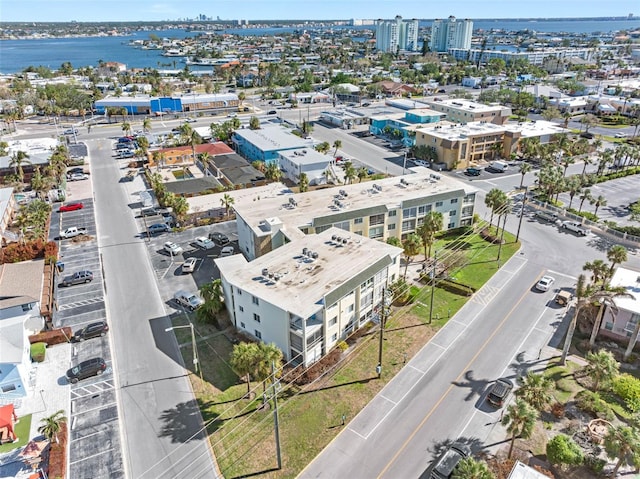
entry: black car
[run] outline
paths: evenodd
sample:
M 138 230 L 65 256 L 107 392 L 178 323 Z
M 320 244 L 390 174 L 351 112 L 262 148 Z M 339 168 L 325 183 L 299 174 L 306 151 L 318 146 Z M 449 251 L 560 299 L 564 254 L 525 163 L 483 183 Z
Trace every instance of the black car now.
M 148 229 L 149 234 L 157 234 L 166 232 L 170 231 L 170 227 L 165 223 L 157 223 L 149 226 Z
M 225 234 L 217 232 L 215 232 L 209 234 L 209 239 L 210 239 L 220 245 L 225 245 L 229 243 L 230 241 L 228 237 Z
M 465 173 L 466 175 L 471 176 L 480 176 L 481 172 L 482 171 L 478 168 L 470 167 L 468 168 L 466 168 Z
M 149 207 L 147 208 L 142 208 L 140 212 L 140 216 L 144 217 L 147 216 L 154 216 L 160 214 L 160 212 L 157 208 L 153 207 Z
M 506 378 L 499 378 L 493 385 L 487 397 L 487 401 L 494 406 L 498 407 L 502 407 L 504 403 L 508 397 L 514 386 L 512 381 Z
M 70 383 L 76 383 L 80 380 L 95 376 L 100 375 L 106 370 L 107 366 L 103 358 L 97 357 L 82 362 L 68 370 L 65 374 Z
M 471 455 L 470 449 L 464 444 L 455 441 L 436 461 L 431 470 L 430 479 L 447 479 L 451 477 L 459 462 L 463 459 Z
M 80 342 L 84 340 L 93 338 L 101 336 L 105 336 L 109 328 L 106 322 L 101 321 L 99 322 L 91 323 L 79 330 L 75 332 L 74 336 L 74 340 Z
M 67 175 L 70 176 L 74 174 L 86 174 L 88 175 L 89 173 L 84 171 L 84 168 L 80 167 L 73 167 L 75 168 L 71 168 L 67 171 Z
M 65 277 L 62 282 L 62 286 L 68 286 L 91 282 L 93 279 L 93 272 L 86 270 L 82 270 L 84 271 L 79 271 L 71 275 Z

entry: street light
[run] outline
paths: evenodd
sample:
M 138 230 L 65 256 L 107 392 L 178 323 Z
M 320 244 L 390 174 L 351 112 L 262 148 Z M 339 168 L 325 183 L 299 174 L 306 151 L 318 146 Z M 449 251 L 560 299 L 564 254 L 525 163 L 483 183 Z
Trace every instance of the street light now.
M 190 328 L 191 332 L 191 336 L 193 353 L 193 362 L 195 369 L 196 373 L 199 373 L 201 380 L 202 378 L 202 371 L 199 365 L 198 356 L 195 338 L 195 333 L 193 323 L 190 322 L 188 325 L 181 325 L 165 328 L 165 332 L 169 332 L 175 329 L 186 328 Z

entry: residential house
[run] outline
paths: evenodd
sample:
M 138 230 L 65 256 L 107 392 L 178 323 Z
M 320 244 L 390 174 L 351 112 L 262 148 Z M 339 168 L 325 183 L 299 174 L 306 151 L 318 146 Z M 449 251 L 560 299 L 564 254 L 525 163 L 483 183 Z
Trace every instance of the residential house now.
M 254 130 L 250 129 L 240 129 L 235 131 L 232 140 L 235 146 L 236 151 L 250 162 L 256 161 L 260 161 L 266 164 L 277 161 L 281 152 L 289 150 L 295 150 L 309 148 L 313 148 L 313 140 L 302 138 L 293 134 L 289 129 L 277 125 L 273 125 Z
M 220 272 L 227 310 L 235 327 L 261 341 L 274 344 L 282 351 L 286 361 L 307 366 L 320 359 L 351 334 L 374 319 L 383 301 L 383 290 L 398 278 L 402 249 L 388 244 L 351 234 L 333 226 L 321 233 L 300 237 L 249 263 L 241 254 L 214 260 Z
M 199 159 L 199 155 L 206 153 L 213 157 L 219 155 L 230 154 L 234 151 L 223 142 L 217 142 L 213 143 L 205 143 L 194 146 L 196 158 L 194 162 L 193 151 L 191 145 L 171 147 L 151 150 L 147 151 L 148 165 L 149 168 L 158 168 L 182 166 L 194 165 Z
M 28 394 L 30 386 L 29 380 L 31 368 L 29 335 L 41 331 L 44 326 L 44 321 L 40 314 L 40 296 L 41 298 L 44 260 L 35 260 L 18 263 L 0 264 L 0 403 L 16 402 Z
M 638 327 L 640 320 L 640 271 L 633 270 L 626 268 L 618 267 L 610 281 L 610 286 L 624 288 L 626 293 L 632 297 L 618 297 L 613 299 L 617 312 L 614 312 L 610 306 L 606 307 L 602 318 L 601 327 L 599 334 L 623 341 L 629 341 Z
M 511 115 L 511 109 L 507 107 L 497 104 L 487 105 L 480 103 L 463 99 L 445 99 L 435 98 L 432 100 L 423 100 L 431 109 L 446 114 L 446 119 L 453 122 L 462 123 L 467 123 L 477 121 L 484 121 L 501 125 L 505 124 Z
M 286 178 L 291 180 L 295 184 L 299 183 L 301 174 L 305 174 L 310 185 L 326 184 L 327 180 L 325 173 L 333 158 L 330 156 L 322 154 L 311 148 L 294 150 L 288 150 L 281 152 L 278 161 L 281 170 Z

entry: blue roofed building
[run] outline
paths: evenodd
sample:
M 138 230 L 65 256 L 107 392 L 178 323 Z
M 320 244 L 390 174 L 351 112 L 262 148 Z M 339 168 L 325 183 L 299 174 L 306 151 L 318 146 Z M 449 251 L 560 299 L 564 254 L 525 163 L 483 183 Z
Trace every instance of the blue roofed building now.
M 267 164 L 278 161 L 281 152 L 289 150 L 308 149 L 313 147 L 313 139 L 305 139 L 295 135 L 288 129 L 278 126 L 269 126 L 267 127 L 254 130 L 248 129 L 240 129 L 235 131 L 232 140 L 235 146 L 236 151 L 250 162 L 257 161 L 261 161 Z

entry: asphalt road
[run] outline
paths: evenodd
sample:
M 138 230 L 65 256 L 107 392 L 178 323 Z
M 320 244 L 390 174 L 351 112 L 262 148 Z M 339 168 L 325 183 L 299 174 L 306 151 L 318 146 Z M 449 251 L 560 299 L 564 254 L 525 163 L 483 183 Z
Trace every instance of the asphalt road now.
M 91 156 L 99 246 L 103 265 L 107 309 L 110 322 L 117 393 L 120 410 L 125 469 L 128 477 L 139 479 L 184 477 L 195 478 L 217 476 L 206 437 L 200 430 L 202 420 L 184 368 L 180 364 L 180 355 L 174 335 L 164 331 L 170 325 L 148 256 L 145 244 L 141 238 L 121 178 L 118 163 L 112 159 L 112 142 L 107 140 L 88 141 Z
M 305 478 L 334 477 L 369 477 L 402 478 L 423 477 L 432 462 L 453 440 L 460 439 L 468 443 L 474 451 L 501 446 L 507 435 L 499 423 L 500 411 L 488 406 L 485 400 L 490 384 L 500 376 L 514 379 L 528 371 L 542 368 L 545 359 L 559 354 L 562 338 L 570 316 L 551 302 L 557 289 L 573 289 L 584 262 L 604 257 L 612 242 L 593 233 L 585 238 L 560 231 L 556 226 L 538 222 L 527 209 L 521 227 L 522 249 L 491 280 L 407 365 L 298 477 Z M 552 291 L 538 293 L 531 288 L 544 273 L 556 278 Z M 518 216 L 509 215 L 506 228 L 514 233 L 518 225 Z M 640 261 L 635 250 L 631 252 L 627 266 L 640 268 Z M 474 181 L 484 192 L 489 190 L 496 179 Z M 501 183 L 519 183 L 520 174 L 502 176 Z M 480 216 L 487 215 L 482 193 L 476 203 Z

